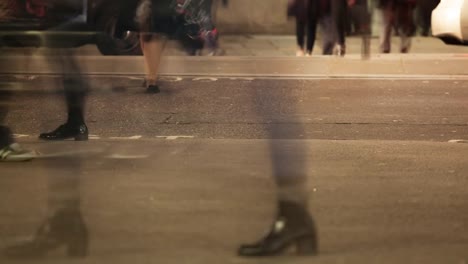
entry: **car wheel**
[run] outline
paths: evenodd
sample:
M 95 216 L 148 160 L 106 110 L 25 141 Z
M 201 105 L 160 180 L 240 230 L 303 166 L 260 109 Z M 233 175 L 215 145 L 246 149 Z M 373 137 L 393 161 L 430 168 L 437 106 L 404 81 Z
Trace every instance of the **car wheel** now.
M 112 12 L 112 9 L 108 9 L 101 14 L 97 20 L 96 26 L 99 32 L 96 38 L 96 42 L 98 50 L 104 55 L 140 55 L 142 54 L 139 41 L 138 33 L 129 31 L 121 32 L 119 31 L 118 20 L 119 16 L 118 12 Z

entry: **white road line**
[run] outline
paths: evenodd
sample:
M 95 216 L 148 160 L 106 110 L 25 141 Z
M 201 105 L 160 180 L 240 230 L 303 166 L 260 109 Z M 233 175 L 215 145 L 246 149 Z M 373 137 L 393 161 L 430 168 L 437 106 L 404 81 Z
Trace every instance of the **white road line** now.
M 162 138 L 168 140 L 187 139 L 192 139 L 195 137 L 193 136 L 188 136 L 180 135 L 176 135 L 174 136 L 156 136 L 156 138 Z
M 104 158 L 115 159 L 144 159 L 149 157 L 149 155 L 131 155 L 117 154 L 113 154 L 108 156 L 107 156 Z
M 142 136 L 140 135 L 134 135 L 136 136 L 124 137 L 109 137 L 109 139 L 116 140 L 137 140 L 142 138 Z
M 449 140 L 448 143 L 468 143 L 468 140 L 460 139 L 452 139 L 454 140 Z
M 13 137 L 16 138 L 24 138 L 29 137 L 29 135 L 21 134 L 13 134 Z
M 218 78 L 210 77 L 196 77 L 198 78 L 193 78 L 193 81 L 209 81 L 214 82 L 218 80 Z

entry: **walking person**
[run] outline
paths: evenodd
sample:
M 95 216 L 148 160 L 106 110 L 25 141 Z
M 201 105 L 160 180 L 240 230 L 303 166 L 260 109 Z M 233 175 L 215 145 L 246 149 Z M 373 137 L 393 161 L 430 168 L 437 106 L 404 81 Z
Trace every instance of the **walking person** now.
M 238 255 L 245 257 L 276 256 L 286 252 L 289 248 L 296 248 L 296 255 L 311 256 L 318 254 L 318 233 L 314 219 L 309 211 L 310 194 L 308 180 L 308 148 L 305 144 L 288 142 L 282 139 L 298 138 L 305 134 L 301 120 L 290 120 L 293 126 L 269 126 L 265 127 L 269 137 L 269 147 L 272 171 L 275 183 L 276 196 L 274 200 L 275 210 L 275 215 L 270 228 L 264 236 L 254 243 L 241 245 L 238 250 Z M 288 102 L 293 109 L 298 98 L 282 89 L 270 89 L 268 93 L 269 101 L 277 104 L 281 102 Z M 258 114 L 266 119 L 279 115 L 278 108 L 265 107 L 260 104 L 255 104 Z M 264 94 L 257 88 L 254 101 L 257 102 L 258 98 L 265 98 Z M 271 119 L 264 122 L 270 124 Z
M 24 149 L 17 143 L 15 141 L 11 129 L 5 125 L 5 121 L 9 108 L 9 104 L 11 103 L 12 91 L 10 91 L 8 83 L 4 81 L 0 81 L 0 161 L 25 161 L 30 160 L 36 156 L 35 152 Z M 20 9 L 17 2 L 10 0 L 4 1 L 0 4 L 0 21 L 8 21 L 17 17 Z M 5 63 L 1 61 L 3 56 L 7 55 L 4 50 L 0 50 L 0 70 L 4 70 L 8 67 Z
M 332 24 L 334 28 L 335 36 L 335 42 L 334 53 L 339 56 L 344 56 L 346 52 L 346 17 L 348 10 L 348 5 L 347 0 L 329 0 L 331 3 L 331 12 Z M 326 0 L 320 0 L 323 1 L 328 1 Z
M 294 17 L 296 22 L 296 37 L 297 47 L 296 56 L 310 56 L 312 53 L 315 41 L 316 36 L 317 20 L 316 9 L 314 8 L 317 0 L 289 0 L 288 5 L 287 13 L 288 17 Z M 307 41 L 305 41 L 306 35 L 307 37 Z
M 417 10 L 417 14 L 418 24 L 420 26 L 421 30 L 421 35 L 424 36 L 429 36 L 431 31 L 431 16 L 432 12 L 437 6 L 440 2 L 440 0 L 418 0 Z
M 160 92 L 159 86 L 157 84 L 161 59 L 167 40 L 165 36 L 160 34 L 156 34 L 152 32 L 153 27 L 152 12 L 153 5 L 151 0 L 143 0 L 140 1 L 136 10 L 135 19 L 139 33 L 141 49 L 144 57 L 146 74 L 145 79 L 146 92 L 155 94 Z
M 381 53 L 391 53 L 391 37 L 393 28 L 395 27 L 401 40 L 400 45 L 400 53 L 407 53 L 410 51 L 412 38 L 415 32 L 414 15 L 414 10 L 416 6 L 416 0 L 379 0 L 378 7 L 381 11 L 383 20 L 380 39 L 380 49 Z
M 347 0 L 350 17 L 350 22 L 354 28 L 354 34 L 360 35 L 362 37 L 362 41 L 361 52 L 362 58 L 367 59 L 370 57 L 371 21 L 371 15 L 368 4 L 368 0 Z
M 206 28 L 201 33 L 204 45 L 204 48 L 208 50 L 208 56 L 212 56 L 219 55 L 219 33 L 218 29 L 215 24 L 215 13 L 217 9 L 218 3 L 219 0 L 204 0 L 202 8 L 206 10 L 206 16 L 205 21 L 206 25 L 202 28 Z M 225 9 L 228 5 L 228 0 L 222 0 L 222 5 Z

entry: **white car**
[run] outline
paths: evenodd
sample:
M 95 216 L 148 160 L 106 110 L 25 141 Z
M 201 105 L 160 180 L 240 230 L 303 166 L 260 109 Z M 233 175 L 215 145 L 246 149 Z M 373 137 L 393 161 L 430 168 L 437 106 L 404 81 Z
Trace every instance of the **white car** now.
M 468 45 L 468 0 L 442 0 L 432 13 L 432 35 L 441 39 L 447 44 L 464 45 Z

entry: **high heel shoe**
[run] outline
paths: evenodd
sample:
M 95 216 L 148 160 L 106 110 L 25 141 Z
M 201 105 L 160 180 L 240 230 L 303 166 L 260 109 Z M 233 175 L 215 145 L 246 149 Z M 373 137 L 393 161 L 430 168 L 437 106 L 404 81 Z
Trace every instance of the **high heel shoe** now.
M 84 257 L 88 255 L 89 241 L 89 237 L 88 232 L 80 212 L 71 210 L 61 210 L 43 224 L 41 225 L 33 239 L 24 243 L 8 247 L 4 250 L 4 254 L 8 257 L 13 258 L 36 258 L 45 256 L 49 252 L 63 246 L 66 248 L 66 254 L 70 257 Z
M 257 243 L 242 245 L 238 251 L 238 255 L 247 257 L 260 256 L 272 256 L 282 254 L 288 249 L 294 247 L 297 255 L 316 255 L 318 252 L 318 246 L 316 230 L 313 220 L 304 208 L 296 203 L 283 201 L 279 205 L 279 213 L 269 233 Z
M 52 132 L 44 133 L 40 134 L 39 138 L 43 140 L 62 140 L 72 138 L 76 141 L 84 141 L 88 140 L 88 129 L 86 125 L 84 124 L 74 125 L 67 123 L 65 123 L 53 131 Z

